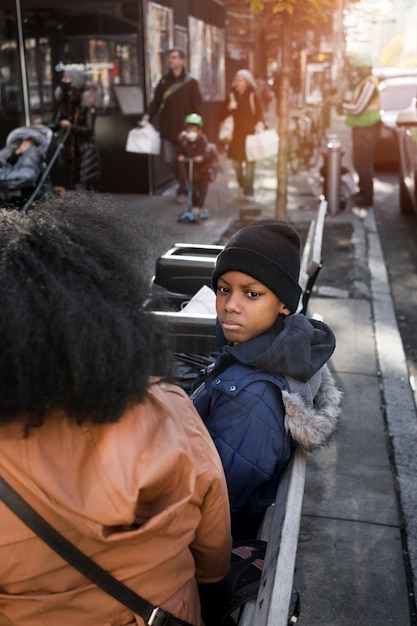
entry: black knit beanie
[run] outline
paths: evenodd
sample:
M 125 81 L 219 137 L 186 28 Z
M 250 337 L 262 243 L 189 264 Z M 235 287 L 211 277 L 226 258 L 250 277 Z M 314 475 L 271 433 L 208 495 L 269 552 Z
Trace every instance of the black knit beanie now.
M 238 271 L 249 275 L 265 285 L 290 309 L 291 313 L 295 312 L 298 306 L 301 293 L 301 288 L 298 283 L 300 267 L 300 239 L 296 230 L 285 221 L 270 219 L 265 219 L 253 223 L 239 230 L 233 235 L 217 258 L 212 278 L 213 289 L 216 291 L 219 277 L 229 271 Z

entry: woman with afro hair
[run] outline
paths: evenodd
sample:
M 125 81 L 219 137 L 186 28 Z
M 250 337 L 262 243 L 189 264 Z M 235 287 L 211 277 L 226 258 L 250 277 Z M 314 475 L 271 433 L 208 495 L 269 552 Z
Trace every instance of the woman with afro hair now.
M 107 199 L 78 198 L 47 202 L 23 217 L 19 212 L 0 211 L 0 372 L 0 474 L 44 518 L 88 556 L 142 597 L 196 626 L 202 625 L 197 584 L 218 581 L 228 572 L 231 542 L 228 498 L 222 466 L 209 434 L 185 392 L 167 382 L 169 375 L 167 351 L 160 332 L 142 304 L 147 291 L 142 269 L 152 244 L 145 224 L 133 224 L 124 213 L 112 207 Z M 144 621 L 70 567 L 0 501 L 0 622 L 22 626 L 106 624 L 110 626 L 141 625 Z

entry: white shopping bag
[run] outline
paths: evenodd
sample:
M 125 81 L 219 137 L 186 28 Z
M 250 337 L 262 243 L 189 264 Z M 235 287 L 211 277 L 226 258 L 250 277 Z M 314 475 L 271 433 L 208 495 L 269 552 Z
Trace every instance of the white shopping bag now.
M 246 137 L 246 156 L 248 161 L 256 161 L 277 156 L 278 152 L 279 139 L 277 131 L 274 129 L 266 129 Z
M 219 132 L 218 140 L 222 143 L 230 143 L 233 137 L 234 127 L 234 119 L 232 115 L 228 116 L 221 122 Z
M 129 131 L 127 139 L 126 148 L 127 153 L 128 152 L 150 154 L 160 154 L 161 142 L 159 133 L 150 123 L 146 123 L 142 126 L 139 126 Z

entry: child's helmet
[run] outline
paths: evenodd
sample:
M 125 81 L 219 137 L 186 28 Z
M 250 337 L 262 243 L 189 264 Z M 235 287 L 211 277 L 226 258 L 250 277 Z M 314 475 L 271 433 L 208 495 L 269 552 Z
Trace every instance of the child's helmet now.
M 184 121 L 184 125 L 185 125 L 189 124 L 196 125 L 202 128 L 203 126 L 203 119 L 199 114 L 193 113 L 186 116 Z

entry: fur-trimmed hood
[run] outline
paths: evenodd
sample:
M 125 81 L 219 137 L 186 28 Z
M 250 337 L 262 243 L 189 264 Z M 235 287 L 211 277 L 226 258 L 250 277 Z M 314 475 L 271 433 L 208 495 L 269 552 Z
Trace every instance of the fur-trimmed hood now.
M 342 394 L 337 388 L 333 376 L 326 365 L 307 383 L 301 384 L 291 378 L 287 379 L 289 390 L 281 391 L 285 408 L 285 430 L 293 439 L 308 452 L 326 445 L 337 430 L 341 410 L 340 405 Z M 320 378 L 320 383 L 315 392 L 313 390 Z M 310 397 L 314 393 L 313 399 Z
M 285 317 L 281 330 L 273 329 L 248 341 L 232 346 L 224 346 L 224 350 L 215 363 L 205 371 L 208 376 L 206 384 L 234 398 L 256 381 L 271 383 L 280 389 L 285 407 L 285 430 L 297 444 L 310 451 L 325 445 L 336 431 L 341 410 L 340 405 L 342 394 L 337 388 L 331 372 L 326 364 L 335 349 L 335 338 L 333 332 L 325 323 L 298 314 Z M 204 420 L 210 409 L 204 409 L 197 400 L 196 405 Z M 196 402 L 199 389 L 192 396 Z M 263 393 L 261 386 L 257 393 Z

